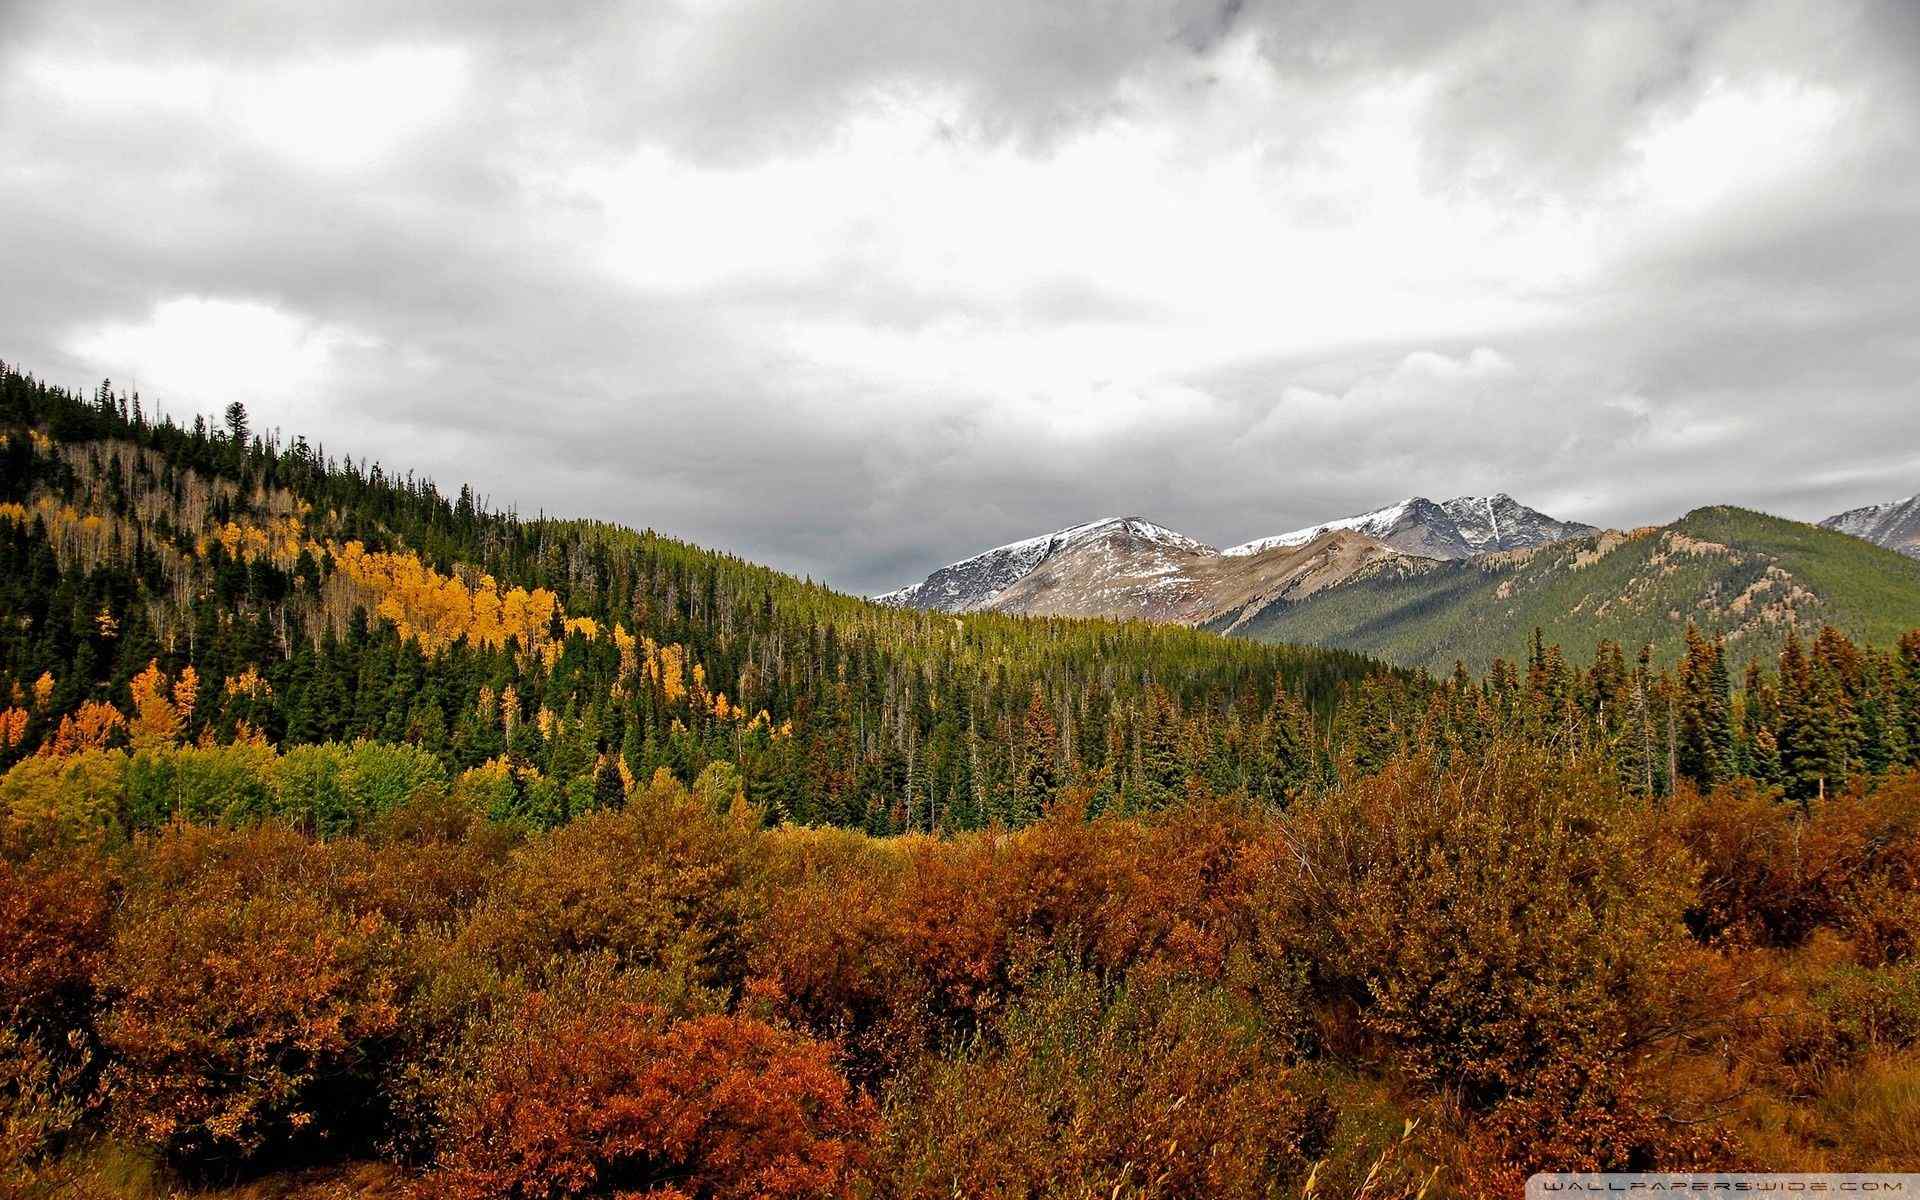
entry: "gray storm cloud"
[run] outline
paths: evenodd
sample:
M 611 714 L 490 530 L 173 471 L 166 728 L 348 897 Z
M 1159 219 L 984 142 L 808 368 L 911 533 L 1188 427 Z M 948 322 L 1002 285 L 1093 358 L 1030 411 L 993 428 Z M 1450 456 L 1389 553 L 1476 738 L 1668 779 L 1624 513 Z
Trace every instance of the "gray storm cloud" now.
M 1920 11 L 1906 0 L 1504 4 L 865 0 L 682 3 L 172 4 L 51 0 L 0 6 L 0 356 L 70 385 L 110 376 L 179 413 L 245 399 L 268 425 L 478 488 L 499 504 L 648 525 L 861 591 L 893 586 L 985 546 L 1107 513 L 1139 513 L 1223 545 L 1419 493 L 1507 490 L 1560 516 L 1618 525 L 1669 519 L 1697 503 L 1737 502 L 1807 519 L 1920 490 Z

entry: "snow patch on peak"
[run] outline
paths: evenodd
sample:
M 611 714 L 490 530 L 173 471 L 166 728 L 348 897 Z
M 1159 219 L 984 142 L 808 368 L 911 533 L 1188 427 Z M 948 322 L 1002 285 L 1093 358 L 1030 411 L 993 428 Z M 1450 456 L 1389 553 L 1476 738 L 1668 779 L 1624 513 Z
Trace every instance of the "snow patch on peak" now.
M 1818 523 L 1823 527 L 1854 536 L 1920 559 L 1920 493 L 1901 500 L 1853 509 L 1828 518 Z
M 877 603 L 950 612 L 973 611 L 990 605 L 1002 592 L 1066 550 L 1110 538 L 1121 538 L 1191 555 L 1212 556 L 1219 554 L 1213 547 L 1143 518 L 1110 516 L 1011 542 L 940 568 L 922 582 L 872 597 Z
M 1493 551 L 1524 548 L 1593 532 L 1593 527 L 1575 522 L 1561 522 L 1519 503 L 1504 491 L 1485 496 L 1459 496 L 1437 503 L 1419 495 L 1371 512 L 1241 544 L 1224 552 L 1230 555 L 1255 554 L 1277 546 L 1300 546 L 1331 530 L 1350 529 L 1379 539 L 1407 553 L 1431 558 L 1456 559 Z
M 1292 547 L 1304 545 L 1328 532 L 1339 530 L 1350 530 L 1376 537 L 1392 529 L 1417 506 L 1431 503 L 1420 497 L 1411 497 L 1394 505 L 1281 534 L 1260 538 L 1226 549 L 1221 553 L 1231 556 L 1242 556 L 1256 554 L 1278 547 Z

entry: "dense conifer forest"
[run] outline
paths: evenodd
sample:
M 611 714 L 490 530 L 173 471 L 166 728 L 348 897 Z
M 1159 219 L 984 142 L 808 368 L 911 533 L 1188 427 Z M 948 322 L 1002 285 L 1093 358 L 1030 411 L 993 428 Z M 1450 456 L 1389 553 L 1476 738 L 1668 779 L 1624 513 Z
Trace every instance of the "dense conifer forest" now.
M 1862 645 L 1829 628 L 1785 629 L 1780 654 L 1747 663 L 1721 638 L 1690 628 L 1678 663 L 1612 641 L 1570 651 L 1538 635 L 1481 673 L 1396 670 L 1352 653 L 1253 642 L 1163 625 L 902 612 L 650 532 L 497 511 L 478 496 L 252 427 L 245 408 L 176 425 L 106 384 L 83 396 L 0 367 L 0 1188 L 34 1196 L 381 1197 L 1476 1197 L 1514 1194 L 1531 1170 L 1649 1167 L 1900 1168 L 1920 1163 L 1920 630 Z

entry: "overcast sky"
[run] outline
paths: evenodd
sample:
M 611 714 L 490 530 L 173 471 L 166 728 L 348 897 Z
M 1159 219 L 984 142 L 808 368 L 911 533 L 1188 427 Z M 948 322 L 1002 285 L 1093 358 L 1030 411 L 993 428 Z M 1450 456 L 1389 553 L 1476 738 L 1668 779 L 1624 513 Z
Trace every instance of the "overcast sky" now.
M 479 489 L 500 505 L 646 525 L 859 591 L 891 587 L 980 548 L 1105 514 L 1141 514 L 1222 546 L 1403 498 L 1505 490 L 1555 515 L 1615 526 L 1665 521 L 1702 502 L 1736 502 L 1804 519 L 1920 491 L 1920 2 L 1812 0 L 1578 2 L 1123 0 L 438 0 L 0 0 L 0 357 L 72 386 L 109 376 L 180 415 L 244 399 L 257 422 Z

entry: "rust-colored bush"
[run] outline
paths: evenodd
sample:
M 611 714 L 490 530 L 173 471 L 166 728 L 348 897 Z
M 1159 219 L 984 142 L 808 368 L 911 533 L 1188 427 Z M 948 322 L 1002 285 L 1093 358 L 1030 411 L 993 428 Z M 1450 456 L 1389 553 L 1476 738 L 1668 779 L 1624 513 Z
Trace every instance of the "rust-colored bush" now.
M 93 974 L 107 942 L 111 895 L 112 865 L 94 845 L 46 845 L 30 853 L 0 854 L 0 1023 L 37 1019 L 72 1020 L 87 1002 Z
M 888 1109 L 889 1125 L 874 1183 L 878 1196 L 945 1200 L 953 1195 L 1006 1196 L 1268 1197 L 1277 1183 L 1302 1174 L 1327 1147 L 1334 1116 L 1324 1101 L 1296 1093 L 1284 1058 L 1262 1034 L 1258 1017 L 1219 989 L 1148 984 L 1109 995 L 1085 973 L 1049 975 L 1008 1012 L 995 1037 L 929 1062 L 894 1085 Z
M 999 899 L 998 862 L 992 835 L 974 835 L 950 844 L 926 843 L 914 849 L 908 878 L 900 896 L 893 933 L 915 974 L 925 984 L 930 1017 L 945 1026 L 970 1025 L 997 1011 L 1010 993 L 1012 920 Z
M 1040 974 L 1064 962 L 1117 975 L 1146 970 L 1167 978 L 1222 979 L 1232 954 L 1251 939 L 1248 898 L 1276 852 L 1263 823 L 1232 803 L 1203 803 L 1171 810 L 1150 824 L 1110 819 L 1088 822 L 1070 801 L 1034 825 L 1009 833 L 973 835 L 945 842 L 914 840 L 897 849 L 844 833 L 784 831 L 770 835 L 763 915 L 753 937 L 753 992 L 776 1015 L 842 1044 L 862 1078 L 875 1078 L 914 1053 L 989 1025 Z
M 1685 791 L 1674 801 L 1674 823 L 1682 839 L 1704 867 L 1698 898 L 1689 913 L 1689 923 L 1701 937 L 1777 947 L 1799 946 L 1815 929 L 1859 923 L 1880 941 L 1879 952 L 1893 957 L 1907 952 L 1912 934 L 1906 898 L 1920 890 L 1920 779 L 1910 774 L 1886 780 L 1875 790 L 1844 792 L 1802 807 L 1765 797 L 1748 787 L 1721 789 L 1704 796 Z
M 1682 923 L 1696 869 L 1640 803 L 1619 797 L 1602 776 L 1531 752 L 1515 751 L 1446 771 L 1431 760 L 1403 762 L 1288 813 L 1286 843 L 1261 912 L 1263 952 L 1271 961 L 1305 963 L 1324 1004 L 1350 1014 L 1362 1040 L 1383 1063 L 1428 1087 L 1456 1089 L 1473 1111 L 1487 1109 L 1560 1060 L 1587 1061 L 1672 1037 L 1696 1024 L 1712 1002 L 1693 987 L 1673 984 L 1702 954 Z
M 92 1109 L 91 1081 L 93 1076 L 91 1056 L 54 1042 L 41 1033 L 0 1026 L 0 1195 L 10 1195 L 32 1177 L 35 1167 L 81 1129 Z
M 11 837 L 0 850 L 0 1183 L 12 1172 L 57 1149 L 95 1112 L 98 1054 L 92 1028 L 96 1016 L 92 980 L 108 940 L 111 903 L 111 865 L 94 845 L 58 843 L 30 845 Z
M 109 1005 L 102 1023 L 112 1115 L 119 1130 L 187 1164 L 244 1163 L 270 1153 L 280 1162 L 303 1149 L 372 1132 L 376 1080 L 400 1019 L 393 927 L 376 912 L 354 912 L 332 888 L 335 849 L 273 827 L 225 834 L 177 827 L 148 844 L 99 978 Z
M 1478 1128 L 1474 1140 L 1479 1160 L 1470 1187 L 1475 1195 L 1521 1195 L 1527 1177 L 1537 1171 L 1704 1171 L 1736 1169 L 1742 1165 L 1734 1137 L 1710 1115 L 1676 1118 L 1667 1097 L 1655 1097 L 1661 1085 L 1617 1056 L 1582 1062 L 1564 1060 L 1549 1065 L 1521 1089 L 1501 1102 Z
M 752 1010 L 838 1045 L 852 1074 L 870 1082 L 926 1048 L 931 1032 L 924 987 L 895 935 L 908 856 L 863 835 L 838 830 L 782 830 L 769 833 L 762 901 L 751 938 L 748 991 Z
M 616 978 L 591 972 L 584 979 L 568 978 L 551 994 L 534 993 L 515 1011 L 476 1029 L 457 1065 L 441 1083 L 444 1135 L 441 1149 L 419 1194 L 439 1200 L 493 1200 L 504 1195 L 533 1200 L 612 1196 L 651 1200 L 775 1200 L 848 1195 L 873 1118 L 871 1104 L 834 1070 L 826 1046 L 753 1020 L 712 1015 L 672 1024 L 658 1007 L 624 997 Z
M 444 927 L 463 920 L 506 865 L 520 838 L 516 827 L 493 823 L 444 796 L 429 794 L 385 814 L 369 833 L 365 876 L 358 904 L 374 909 L 403 928 Z
M 1056 808 L 1045 820 L 1011 834 L 983 833 L 948 843 L 926 843 L 917 848 L 900 902 L 895 935 L 927 992 L 933 1014 L 945 1029 L 965 1033 L 1000 1012 L 1035 973 L 1058 961 L 1093 964 L 1103 939 L 1121 922 L 1130 897 L 1137 889 L 1135 861 L 1126 851 L 1136 831 L 1120 822 L 1086 822 L 1072 805 Z
M 1102 931 L 1099 960 L 1109 970 L 1147 969 L 1170 975 L 1222 979 L 1238 950 L 1253 943 L 1252 898 L 1267 877 L 1279 848 L 1270 823 L 1236 802 L 1200 798 L 1157 815 L 1139 827 L 1138 836 L 1124 840 L 1117 849 L 1131 886 Z

